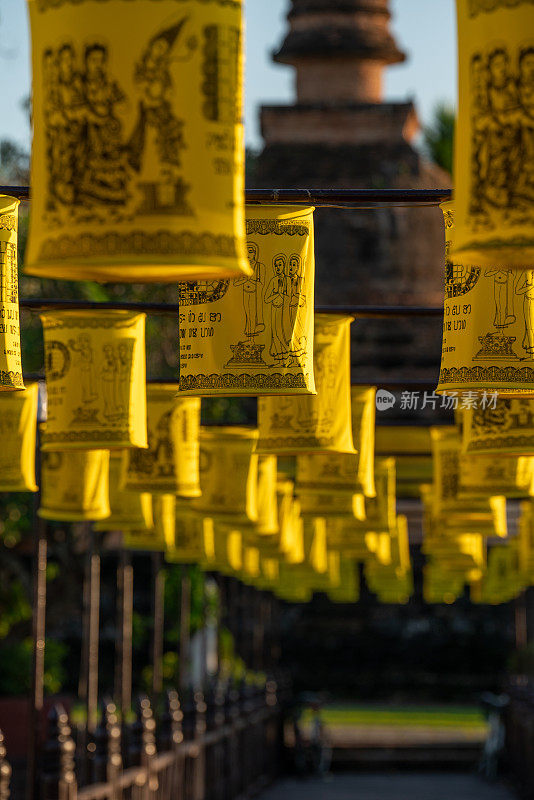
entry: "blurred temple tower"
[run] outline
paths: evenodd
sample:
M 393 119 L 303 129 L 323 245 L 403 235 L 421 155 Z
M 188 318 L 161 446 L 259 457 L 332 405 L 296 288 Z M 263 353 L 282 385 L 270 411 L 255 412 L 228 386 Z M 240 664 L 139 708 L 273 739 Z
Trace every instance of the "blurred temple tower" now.
M 412 143 L 420 127 L 413 102 L 383 102 L 383 77 L 385 68 L 406 60 L 390 30 L 389 0 L 290 0 L 289 31 L 280 49 L 273 56 L 276 62 L 293 66 L 295 71 L 296 103 L 292 105 L 264 106 L 261 110 L 261 127 L 265 145 L 256 165 L 254 186 L 266 188 L 438 188 L 450 186 L 450 176 L 434 164 L 427 162 Z M 370 211 L 322 210 L 316 212 L 317 304 L 325 304 L 440 305 L 443 300 L 443 224 L 440 210 L 433 208 L 394 208 Z M 410 321 L 363 321 L 352 324 L 353 380 L 367 380 L 406 378 L 436 379 L 439 369 L 441 330 L 436 320 L 417 319 Z

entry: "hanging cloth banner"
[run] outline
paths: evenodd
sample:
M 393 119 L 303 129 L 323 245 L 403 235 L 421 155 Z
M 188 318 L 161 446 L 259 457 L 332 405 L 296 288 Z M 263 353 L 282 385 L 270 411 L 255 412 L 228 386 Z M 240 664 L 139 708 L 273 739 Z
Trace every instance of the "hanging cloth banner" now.
M 437 564 L 426 564 L 423 568 L 423 595 L 425 603 L 430 604 L 452 604 L 463 594 L 465 582 L 463 576 L 452 574 Z
M 337 452 L 355 454 L 353 440 L 351 418 L 350 362 L 350 328 L 353 318 L 335 314 L 317 314 L 315 318 L 314 337 L 314 370 L 317 396 L 260 397 L 258 403 L 259 439 L 257 450 L 261 453 L 288 454 Z
M 358 480 L 358 456 L 341 453 L 331 453 L 329 454 L 299 454 L 296 459 L 296 492 L 304 515 L 313 517 L 328 516 L 356 518 L 361 520 L 365 519 L 365 505 L 363 495 L 358 491 L 361 486 Z
M 214 521 L 214 553 L 213 560 L 208 560 L 204 567 L 212 571 L 217 571 L 225 575 L 232 576 L 241 573 L 243 566 L 243 539 L 241 531 L 229 524 L 222 522 Z
M 371 498 L 376 495 L 374 476 L 375 446 L 376 396 L 376 387 L 352 386 L 351 391 L 351 405 L 353 440 L 357 451 L 357 470 L 359 489 L 364 497 Z
M 48 415 L 43 437 L 42 450 L 91 449 L 109 449 L 147 446 L 145 368 L 145 315 L 116 310 L 92 311 L 52 311 L 41 314 L 44 336 L 45 362 L 48 402 Z
M 446 244 L 446 271 L 442 352 L 440 376 L 437 393 L 477 390 L 481 393 L 480 403 L 494 402 L 494 398 L 487 398 L 488 393 L 511 396 L 534 396 L 534 271 L 518 271 L 492 266 L 464 266 L 459 256 L 451 259 L 451 239 L 454 229 L 455 214 L 452 203 L 444 203 L 442 207 L 445 222 Z
M 200 398 L 177 398 L 177 386 L 173 384 L 147 384 L 147 427 L 148 449 L 141 448 L 125 450 L 123 454 L 123 488 L 135 491 L 150 491 L 154 493 L 170 493 L 185 497 L 196 497 L 200 495 L 199 472 L 199 452 Z
M 532 586 L 534 583 L 534 505 L 532 500 L 521 502 L 521 512 L 518 529 L 518 547 L 520 570 L 526 585 Z
M 352 559 L 346 558 L 341 558 L 340 563 L 340 586 L 330 589 L 327 593 L 329 600 L 334 603 L 352 604 L 358 602 L 360 595 L 359 577 L 357 564 Z
M 116 531 L 143 531 L 152 530 L 154 526 L 153 516 L 152 497 L 149 493 L 130 492 L 119 489 L 122 455 L 119 451 L 112 451 L 110 455 L 109 468 L 109 499 L 111 514 L 106 520 L 95 524 L 94 529 L 99 532 Z
M 303 542 L 304 556 L 303 563 L 308 566 L 315 572 L 322 574 L 328 570 L 327 526 L 325 518 L 303 518 Z
M 38 383 L 28 384 L 25 390 L 11 393 L 0 393 L 0 440 L 1 444 L 0 463 L 0 492 L 37 492 L 35 473 L 35 457 L 38 403 Z
M 408 426 L 377 426 L 375 432 L 375 446 L 377 456 L 394 456 L 396 467 L 396 492 L 398 497 L 419 497 L 420 485 L 432 481 L 432 463 L 430 431 L 428 427 L 406 425 Z
M 151 0 L 92 2 L 88 0 L 29 0 L 33 61 L 32 210 L 26 272 L 43 277 L 140 283 L 231 277 L 250 274 L 245 247 L 244 202 L 244 147 L 242 118 L 242 0 L 180 0 Z
M 313 372 L 314 264 L 313 208 L 247 206 L 247 250 L 252 274 L 227 281 L 181 283 L 179 288 L 180 318 L 180 391 L 187 394 L 242 396 L 308 394 L 315 392 Z
M 125 549 L 138 550 L 150 552 L 165 552 L 167 541 L 172 540 L 174 533 L 176 497 L 171 494 L 158 494 L 152 496 L 153 519 L 154 525 L 152 530 L 124 530 L 122 544 Z
M 0 194 L 0 391 L 6 391 L 24 388 L 21 357 L 18 294 L 18 258 L 17 253 L 18 211 L 19 201 L 15 198 Z
M 227 518 L 232 518 L 232 522 L 255 522 L 258 516 L 257 505 L 258 458 L 254 451 L 258 436 L 256 429 L 237 426 L 201 427 L 200 444 L 200 474 L 201 496 L 192 501 L 192 508 L 208 516 Z
M 69 522 L 105 520 L 111 513 L 109 501 L 109 450 L 86 450 L 82 451 L 48 451 L 41 454 L 41 491 L 39 515 L 43 519 Z
M 483 409 L 479 404 L 476 408 L 466 409 L 464 413 L 463 438 L 463 448 L 466 453 L 472 455 L 485 454 L 497 454 L 501 457 L 516 456 L 534 456 L 534 400 L 526 399 L 503 399 Z
M 498 270 L 516 268 L 532 269 L 534 262 L 534 172 L 532 153 L 532 81 L 534 58 L 534 6 L 531 0 L 457 0 L 459 87 L 459 96 L 455 143 L 455 201 L 457 215 L 452 252 L 465 264 Z
M 458 498 L 459 480 L 459 467 L 461 444 L 459 429 L 455 426 L 433 426 L 431 430 L 434 472 L 433 491 L 433 516 L 447 529 L 462 529 L 461 532 L 472 533 L 476 532 L 503 537 L 507 537 L 506 501 L 504 496 L 489 496 L 463 500 Z
M 259 456 L 258 463 L 257 506 L 257 520 L 255 524 L 256 533 L 263 536 L 275 535 L 279 532 L 277 498 L 277 460 L 276 456 L 270 456 Z
M 520 570 L 520 562 L 519 551 L 513 542 L 494 546 L 489 551 L 487 569 L 479 581 L 473 582 L 471 589 L 471 601 L 477 603 L 485 603 L 494 605 L 509 602 L 517 597 L 525 589 L 525 582 Z
M 204 516 L 192 509 L 190 501 L 177 499 L 175 505 L 175 522 L 171 539 L 169 526 L 166 530 L 166 560 L 173 563 L 190 564 L 200 564 L 214 559 L 214 524 L 212 519 Z

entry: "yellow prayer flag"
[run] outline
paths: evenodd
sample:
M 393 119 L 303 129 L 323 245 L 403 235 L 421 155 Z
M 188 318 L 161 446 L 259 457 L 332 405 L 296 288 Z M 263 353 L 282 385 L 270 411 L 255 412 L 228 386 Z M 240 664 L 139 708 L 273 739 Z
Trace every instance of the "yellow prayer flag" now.
M 146 315 L 117 310 L 78 311 L 49 311 L 41 315 L 44 336 L 45 362 L 48 402 L 48 415 L 43 437 L 42 450 L 91 449 L 110 449 L 147 446 L 146 431 L 145 344 L 144 336 Z
M 193 508 L 209 516 L 231 517 L 233 521 L 256 521 L 258 516 L 257 505 L 258 458 L 254 451 L 258 433 L 256 429 L 239 426 L 202 427 L 200 438 L 200 474 L 201 496 L 193 500 Z
M 463 438 L 463 449 L 468 455 L 497 454 L 501 457 L 534 456 L 534 400 L 526 399 L 502 399 L 483 407 L 479 403 L 476 408 L 468 408 L 464 413 Z
M 491 266 L 466 266 L 461 262 L 461 256 L 451 258 L 450 249 L 454 226 L 454 212 L 452 202 L 442 205 L 444 213 L 446 237 L 446 271 L 442 355 L 438 393 L 480 391 L 479 404 L 492 402 L 483 392 L 509 396 L 534 395 L 534 270 L 518 272 L 507 268 Z
M 34 78 L 33 89 L 32 210 L 26 272 L 44 277 L 100 281 L 155 282 L 202 278 L 215 279 L 250 273 L 245 250 L 244 203 L 244 150 L 242 116 L 242 0 L 158 0 L 91 2 L 87 0 L 29 0 Z
M 277 500 L 277 457 L 266 455 L 258 458 L 257 510 L 257 520 L 255 526 L 256 532 L 261 535 L 272 535 L 277 534 L 279 530 Z
M 139 532 L 152 530 L 154 526 L 152 500 L 152 496 L 148 493 L 130 492 L 119 489 L 122 454 L 118 451 L 111 451 L 109 465 L 109 498 L 111 514 L 106 520 L 96 523 L 94 527 L 96 531 L 126 531 L 130 530 Z
M 269 394 L 309 394 L 315 391 L 313 369 L 314 266 L 313 207 L 248 206 L 246 223 L 248 256 L 251 270 L 250 276 L 240 276 L 231 281 L 199 281 L 180 284 L 180 391 L 187 394 L 205 395 L 255 396 Z
M 497 270 L 516 268 L 532 269 L 534 262 L 534 170 L 532 154 L 532 85 L 534 70 L 534 7 L 531 0 L 457 0 L 459 95 L 455 142 L 455 202 L 457 214 L 453 251 L 464 264 Z
M 16 392 L 0 393 L 0 440 L 1 444 L 0 461 L 0 492 L 12 492 L 37 491 L 35 475 L 35 457 L 38 403 L 38 383 L 28 384 L 25 390 Z
M 166 560 L 173 563 L 192 564 L 201 564 L 214 559 L 214 524 L 212 519 L 204 516 L 190 507 L 192 502 L 178 498 L 175 505 L 175 522 L 172 538 L 168 537 L 171 531 L 169 526 L 166 541 Z
M 199 472 L 199 452 L 200 398 L 177 398 L 177 385 L 171 384 L 147 384 L 147 427 L 148 449 L 134 448 L 123 452 L 123 487 L 128 490 L 175 494 L 184 497 L 196 497 L 200 495 Z
M 42 453 L 41 464 L 41 489 L 40 506 L 38 513 L 40 517 L 50 520 L 74 522 L 87 520 L 92 521 L 103 520 L 109 517 L 111 513 L 109 499 L 109 450 L 68 450 L 66 451 L 47 451 Z
M 350 380 L 350 325 L 353 317 L 334 314 L 316 314 L 315 319 L 314 346 L 314 370 L 317 396 L 260 397 L 258 403 L 259 438 L 257 449 L 259 453 L 289 454 L 328 452 L 355 453 L 352 434 Z
M 0 391 L 6 391 L 24 388 L 21 357 L 18 294 L 18 258 L 17 253 L 18 211 L 19 201 L 15 198 L 0 194 Z

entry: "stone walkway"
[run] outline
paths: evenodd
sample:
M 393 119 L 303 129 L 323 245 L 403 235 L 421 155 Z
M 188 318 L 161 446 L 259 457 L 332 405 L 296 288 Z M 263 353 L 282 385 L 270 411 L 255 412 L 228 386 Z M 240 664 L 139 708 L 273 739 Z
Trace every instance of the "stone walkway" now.
M 300 781 L 289 779 L 280 782 L 259 796 L 259 800 L 516 800 L 516 796 L 503 787 L 486 784 L 475 776 L 450 773 L 408 773 L 364 774 L 336 774 L 324 780 L 312 779 Z

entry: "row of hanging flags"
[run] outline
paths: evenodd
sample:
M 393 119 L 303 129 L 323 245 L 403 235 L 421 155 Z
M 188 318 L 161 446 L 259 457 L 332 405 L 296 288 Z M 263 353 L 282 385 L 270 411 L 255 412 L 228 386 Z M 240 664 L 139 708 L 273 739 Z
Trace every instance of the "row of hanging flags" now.
M 444 204 L 446 265 L 442 364 L 437 392 L 497 392 L 501 398 L 491 407 L 464 410 L 453 427 L 374 427 L 375 388 L 350 386 L 350 316 L 314 314 L 313 207 L 244 205 L 242 0 L 28 0 L 32 29 L 33 83 L 32 209 L 25 269 L 28 274 L 54 279 L 176 283 L 179 300 L 179 383 L 146 385 L 143 314 L 108 309 L 43 312 L 48 417 L 41 427 L 41 517 L 66 521 L 92 520 L 100 531 L 122 531 L 125 547 L 164 550 L 169 561 L 201 564 L 300 602 L 319 590 L 340 601 L 356 601 L 360 589 L 354 564 L 362 562 L 368 586 L 385 602 L 406 602 L 413 589 L 406 518 L 396 515 L 396 497 L 421 495 L 424 509 L 425 595 L 428 601 L 451 602 L 469 585 L 474 601 L 504 602 L 534 582 L 534 369 L 534 5 L 531 0 L 458 0 L 459 107 L 456 137 L 454 203 Z M 0 197 L 0 389 L 0 490 L 35 491 L 38 385 L 24 386 L 20 348 L 17 272 L 17 199 Z M 199 426 L 201 396 L 258 396 L 258 427 Z M 506 498 L 522 499 L 519 535 L 507 536 Z

